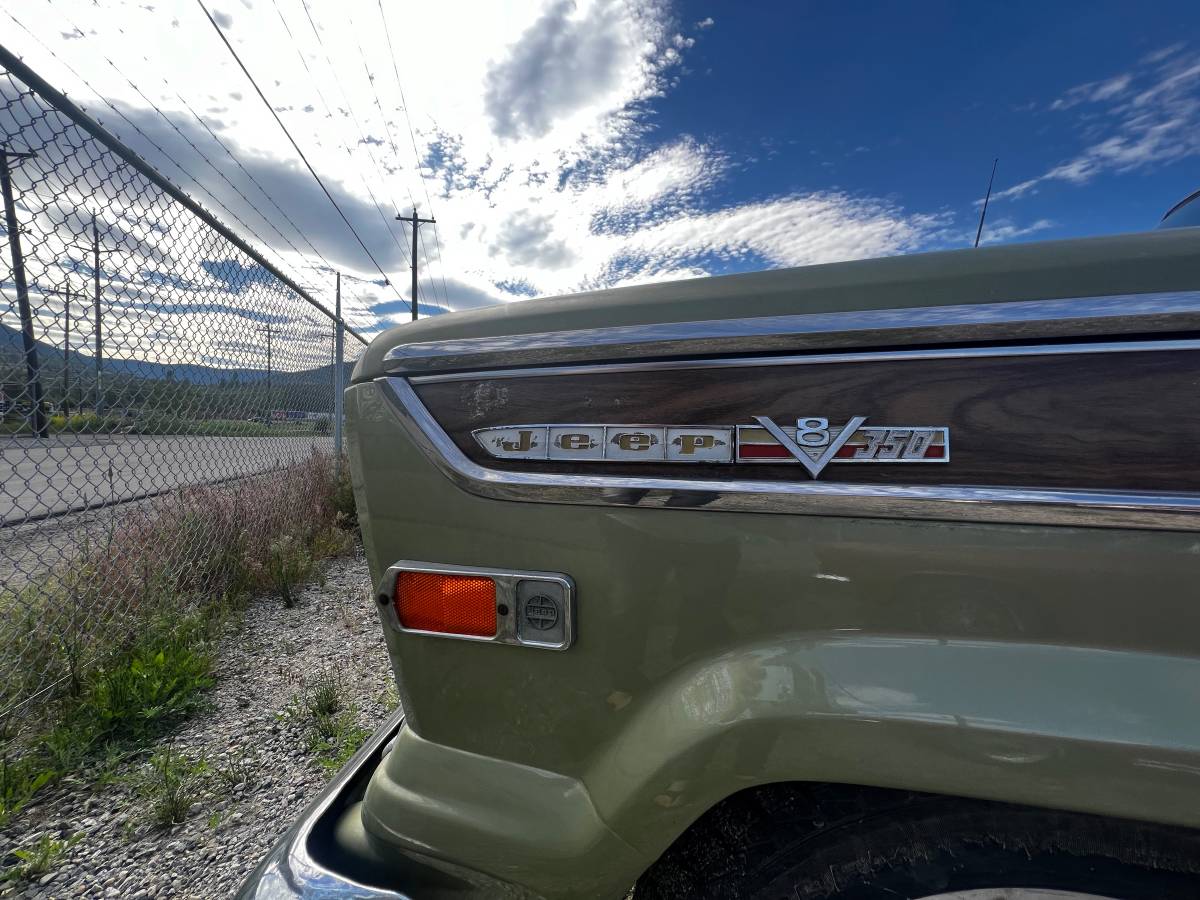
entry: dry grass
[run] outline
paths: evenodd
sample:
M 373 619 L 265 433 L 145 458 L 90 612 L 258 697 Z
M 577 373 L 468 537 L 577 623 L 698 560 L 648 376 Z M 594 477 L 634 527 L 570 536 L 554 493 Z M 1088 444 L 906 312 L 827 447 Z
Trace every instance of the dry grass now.
M 0 648 L 0 711 L 35 698 L 0 723 L 0 755 L 30 770 L 30 783 L 48 771 L 60 774 L 113 738 L 144 738 L 157 726 L 194 710 L 198 696 L 211 682 L 211 637 L 249 594 L 273 590 L 289 605 L 299 585 L 314 574 L 316 560 L 344 550 L 352 540 L 340 526 L 347 523 L 343 482 L 336 477 L 332 458 L 316 452 L 303 463 L 230 485 L 187 488 L 125 512 L 100 539 L 82 544 L 73 563 L 15 591 L 0 592 L 0 615 L 10 615 L 18 640 Z M 20 803 L 22 790 L 9 788 L 7 799 L 0 796 L 0 819 Z M 37 747 L 38 765 L 28 766 L 31 747 Z

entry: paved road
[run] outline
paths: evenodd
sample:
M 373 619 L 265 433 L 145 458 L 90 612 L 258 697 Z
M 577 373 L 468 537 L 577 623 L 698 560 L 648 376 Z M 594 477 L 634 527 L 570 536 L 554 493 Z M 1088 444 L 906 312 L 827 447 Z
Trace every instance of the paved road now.
M 130 499 L 183 486 L 205 483 L 258 473 L 302 460 L 316 447 L 332 451 L 331 436 L 212 437 L 184 436 L 58 435 L 45 440 L 0 437 L 0 527 L 14 526 L 32 517 Z

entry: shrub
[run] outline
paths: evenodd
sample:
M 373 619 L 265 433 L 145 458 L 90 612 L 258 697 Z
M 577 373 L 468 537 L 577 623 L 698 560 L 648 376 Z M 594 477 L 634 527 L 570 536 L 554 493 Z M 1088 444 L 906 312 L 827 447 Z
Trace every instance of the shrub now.
M 110 433 L 117 430 L 123 425 L 119 417 L 98 415 L 94 412 L 74 413 L 66 420 L 64 429 L 72 433 Z
M 315 563 L 307 548 L 301 544 L 291 535 L 286 535 L 270 544 L 268 562 L 266 570 L 272 585 L 287 608 L 295 607 L 297 601 L 296 588 L 311 576 Z

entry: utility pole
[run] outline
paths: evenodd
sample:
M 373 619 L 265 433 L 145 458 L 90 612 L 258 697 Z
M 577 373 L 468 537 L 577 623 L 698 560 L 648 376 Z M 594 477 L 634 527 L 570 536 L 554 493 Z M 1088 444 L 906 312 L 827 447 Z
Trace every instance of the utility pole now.
M 70 416 L 70 353 L 71 303 L 73 296 L 69 280 L 65 284 L 63 290 L 48 290 L 43 293 L 61 295 L 64 299 L 64 341 L 63 356 L 64 360 L 63 383 L 63 398 L 61 406 L 64 415 Z
M 32 400 L 32 424 L 34 434 L 40 438 L 48 437 L 48 428 L 44 409 L 40 371 L 22 252 L 9 163 L 10 159 L 31 159 L 35 154 L 12 151 L 0 144 L 0 188 L 3 194 L 6 225 L 12 259 L 13 273 L 22 327 L 22 338 L 26 367 L 27 388 L 30 392 Z
M 102 320 L 100 286 L 100 249 L 96 214 L 93 212 L 91 218 L 92 222 L 93 278 L 93 288 L 95 331 L 95 351 L 94 355 L 95 375 L 95 411 L 98 416 L 103 412 L 104 400 L 102 378 Z
M 998 158 L 995 158 L 992 171 L 989 180 L 987 191 L 982 209 L 974 245 L 975 249 L 979 247 L 980 242 L 990 195 L 992 191 L 996 170 L 998 163 Z
M 336 281 L 335 322 L 335 359 L 333 413 L 333 427 L 335 462 L 336 470 L 340 475 L 343 444 L 343 359 L 344 355 L 340 273 L 338 271 Z
M 432 218 L 425 219 L 418 217 L 415 205 L 411 217 L 395 216 L 396 220 L 408 222 L 412 230 L 412 255 L 411 259 L 412 267 L 411 311 L 412 321 L 416 321 L 418 317 L 418 229 L 421 224 L 436 224 L 436 220 Z
M 62 406 L 64 415 L 70 417 L 70 355 L 71 347 L 70 343 L 71 309 L 72 293 L 68 281 L 64 293 L 64 362 L 63 385 L 63 399 Z
M 98 415 L 103 412 L 104 400 L 102 379 L 103 347 L 102 318 L 100 280 L 100 253 L 117 253 L 119 248 L 100 248 L 97 214 L 93 211 L 91 215 L 91 225 L 92 239 L 90 247 L 86 248 L 73 244 L 67 245 L 68 247 L 85 252 L 90 250 L 92 257 L 95 348 L 94 358 L 95 378 L 95 410 Z

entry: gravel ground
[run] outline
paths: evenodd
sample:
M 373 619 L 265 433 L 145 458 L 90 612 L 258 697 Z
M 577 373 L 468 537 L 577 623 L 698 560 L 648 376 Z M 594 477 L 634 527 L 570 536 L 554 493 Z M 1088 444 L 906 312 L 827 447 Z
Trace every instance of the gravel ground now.
M 284 609 L 277 598 L 261 597 L 251 603 L 241 624 L 223 637 L 216 667 L 217 684 L 208 696 L 212 705 L 159 743 L 193 760 L 204 758 L 207 770 L 196 776 L 197 794 L 182 824 L 163 829 L 150 822 L 137 784 L 147 770 L 146 755 L 118 766 L 103 785 L 66 781 L 44 793 L 0 834 L 0 856 L 12 848 L 32 846 L 47 831 L 57 838 L 83 833 L 50 873 L 33 882 L 0 889 L 0 895 L 34 898 L 215 898 L 231 896 L 243 878 L 332 774 L 309 746 L 309 722 L 287 712 L 301 686 L 323 672 L 338 672 L 346 707 L 359 727 L 372 732 L 397 701 L 362 553 L 327 563 L 324 584 L 306 587 L 295 609 Z

